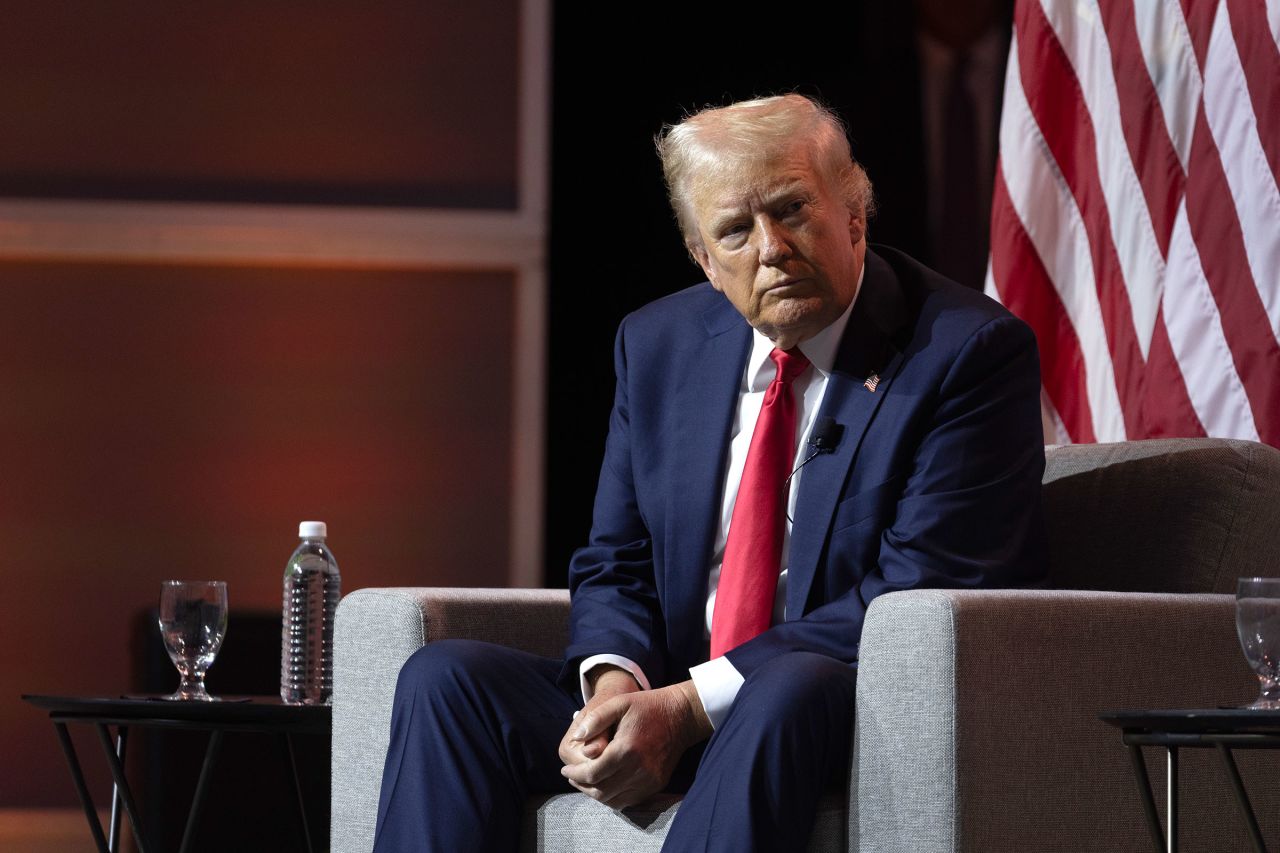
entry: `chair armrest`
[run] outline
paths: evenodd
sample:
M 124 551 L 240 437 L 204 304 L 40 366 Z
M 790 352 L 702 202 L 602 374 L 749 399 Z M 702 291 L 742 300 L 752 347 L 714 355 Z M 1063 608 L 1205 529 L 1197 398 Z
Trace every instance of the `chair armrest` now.
M 340 601 L 335 622 L 332 757 L 331 847 L 334 853 L 365 853 L 372 849 L 383 764 L 389 739 L 391 709 L 398 674 L 406 659 L 427 642 L 445 638 L 481 639 L 551 657 L 560 657 L 565 646 L 569 605 L 568 590 L 405 588 L 373 588 L 354 591 Z
M 1102 710 L 1212 707 L 1249 702 L 1258 688 L 1236 640 L 1232 596 L 1028 590 L 923 590 L 884 595 L 871 603 L 863 629 L 857 697 L 850 849 L 923 853 L 989 850 L 1137 850 L 1150 845 L 1130 764 L 1118 731 L 1097 719 Z M 1183 837 L 1189 849 L 1225 849 L 1222 824 L 1235 818 L 1234 806 L 1208 750 L 1187 750 L 1197 754 L 1184 760 L 1189 784 L 1197 761 L 1212 778 L 1193 791 L 1184 787 Z M 1275 784 L 1267 781 L 1254 805 L 1260 815 L 1274 801 Z M 1153 785 L 1163 784 L 1163 772 L 1153 774 Z M 1240 756 L 1243 769 L 1256 754 Z

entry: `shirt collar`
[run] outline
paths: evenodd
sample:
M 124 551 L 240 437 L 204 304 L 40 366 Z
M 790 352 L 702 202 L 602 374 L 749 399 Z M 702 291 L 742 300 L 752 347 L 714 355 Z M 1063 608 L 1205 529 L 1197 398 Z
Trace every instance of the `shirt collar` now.
M 841 316 L 811 338 L 800 343 L 798 347 L 815 368 L 826 378 L 831 372 L 839 345 L 854 305 L 860 292 L 865 270 L 865 261 L 858 278 L 854 296 Z M 774 347 L 774 342 L 758 330 L 753 329 L 753 345 L 744 376 L 745 390 L 749 392 L 765 390 L 775 377 L 776 369 L 769 357 Z

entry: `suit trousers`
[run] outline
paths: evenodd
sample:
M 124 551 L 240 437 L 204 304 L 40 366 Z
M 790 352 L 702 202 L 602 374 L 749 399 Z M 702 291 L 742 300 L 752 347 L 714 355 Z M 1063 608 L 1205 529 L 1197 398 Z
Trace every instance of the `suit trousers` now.
M 404 665 L 397 684 L 375 836 L 375 853 L 410 851 L 502 853 L 518 850 L 527 796 L 539 793 L 560 793 L 573 790 L 560 774 L 558 745 L 579 705 L 555 683 L 562 663 L 479 641 L 445 640 L 425 645 Z M 725 719 L 702 748 L 688 751 L 668 789 L 685 795 L 668 833 L 663 851 L 767 851 L 804 849 L 823 790 L 842 781 L 848 769 L 855 702 L 856 668 L 821 655 L 793 651 L 758 667 L 744 684 Z

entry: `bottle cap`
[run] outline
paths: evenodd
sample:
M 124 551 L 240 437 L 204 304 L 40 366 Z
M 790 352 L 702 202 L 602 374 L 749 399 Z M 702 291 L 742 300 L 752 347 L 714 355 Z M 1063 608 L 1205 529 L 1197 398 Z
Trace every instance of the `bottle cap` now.
M 299 532 L 298 534 L 300 538 L 317 538 L 324 539 L 327 535 L 327 527 L 325 522 L 317 521 L 304 521 L 299 524 Z

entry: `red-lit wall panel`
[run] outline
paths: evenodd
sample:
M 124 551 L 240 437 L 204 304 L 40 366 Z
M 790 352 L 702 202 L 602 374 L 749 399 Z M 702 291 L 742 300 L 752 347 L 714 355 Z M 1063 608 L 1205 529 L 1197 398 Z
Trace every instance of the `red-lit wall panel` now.
M 0 111 L 6 129 L 0 136 L 0 195 L 388 204 L 475 208 L 515 208 L 517 200 L 518 3 L 514 0 L 379 0 L 375 4 L 236 0 L 207 3 L 119 0 L 85 3 L 36 3 L 0 0 Z
M 24 691 L 114 695 L 129 689 L 129 629 L 136 612 L 153 602 L 164 577 L 227 579 L 232 607 L 278 608 L 282 570 L 301 519 L 326 520 L 348 590 L 370 585 L 507 585 L 511 469 L 513 274 L 505 272 L 210 268 L 8 262 L 0 266 L 0 572 L 5 584 L 0 626 L 0 727 L 0 756 L 21 771 L 0 775 L 0 804 L 10 806 L 72 805 L 72 787 L 47 721 L 15 698 Z

